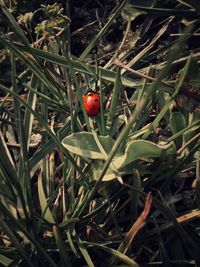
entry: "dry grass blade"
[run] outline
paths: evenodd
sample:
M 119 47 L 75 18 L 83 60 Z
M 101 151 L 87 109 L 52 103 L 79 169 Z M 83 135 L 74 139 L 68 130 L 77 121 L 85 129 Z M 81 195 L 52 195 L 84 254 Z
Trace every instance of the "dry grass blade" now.
M 177 151 L 177 155 L 180 155 L 183 151 L 183 150 L 187 148 L 188 146 L 189 145 L 194 142 L 199 140 L 200 138 L 200 133 L 199 133 L 196 135 L 187 142 Z
M 134 74 L 138 77 L 143 78 L 149 81 L 155 82 L 156 80 L 156 78 L 149 76 L 145 74 L 140 71 L 137 71 L 131 68 L 120 61 L 116 59 L 113 63 L 114 64 L 120 67 L 121 68 L 126 70 Z M 162 84 L 169 87 L 173 88 L 173 86 L 168 83 L 167 83 L 163 81 L 162 80 Z
M 177 217 L 177 221 L 180 223 L 184 223 L 188 222 L 192 220 L 194 220 L 198 218 L 200 218 L 200 210 L 193 210 L 192 212 L 185 214 L 179 217 Z
M 152 199 L 151 193 L 148 193 L 147 198 L 146 200 L 144 209 L 136 221 L 132 226 L 126 235 L 123 241 L 117 250 L 123 253 L 127 253 L 126 252 L 130 246 L 134 238 L 143 225 L 146 220 L 151 208 L 152 204 L 153 197 Z

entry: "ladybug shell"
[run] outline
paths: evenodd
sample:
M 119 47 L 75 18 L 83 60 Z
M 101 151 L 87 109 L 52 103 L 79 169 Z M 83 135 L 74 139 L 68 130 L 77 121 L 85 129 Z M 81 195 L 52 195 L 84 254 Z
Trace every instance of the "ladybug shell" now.
M 94 116 L 98 114 L 100 109 L 100 98 L 98 94 L 93 92 L 91 92 L 87 93 L 87 94 L 83 96 L 84 106 L 86 111 L 89 116 Z

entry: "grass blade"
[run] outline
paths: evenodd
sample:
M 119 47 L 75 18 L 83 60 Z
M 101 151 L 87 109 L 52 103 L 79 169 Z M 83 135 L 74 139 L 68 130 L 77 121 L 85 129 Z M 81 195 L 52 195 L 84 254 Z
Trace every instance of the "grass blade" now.
M 71 265 L 71 263 L 70 263 L 68 255 L 65 244 L 62 239 L 61 234 L 57 226 L 54 225 L 53 228 L 54 238 L 55 236 L 56 241 L 61 257 L 62 263 L 63 261 L 64 266 L 68 266 L 70 267 Z
M 117 106 L 119 95 L 119 94 L 121 87 L 120 71 L 119 67 L 116 74 L 116 80 L 114 86 L 112 97 L 110 109 L 107 119 L 106 125 L 106 129 L 108 132 L 112 131 L 111 128 L 113 123 L 113 119 L 117 110 Z
M 95 66 L 90 65 L 86 65 L 78 60 L 72 59 L 71 58 L 69 63 L 69 59 L 66 59 L 66 57 L 58 55 L 48 52 L 34 48 L 31 48 L 31 51 L 39 57 L 45 60 L 48 62 L 69 68 L 70 68 L 70 66 L 76 71 L 83 73 L 88 74 L 96 78 L 95 67 Z M 101 67 L 99 67 L 99 72 L 101 69 L 101 75 L 102 79 L 113 83 L 115 82 L 116 73 L 113 71 L 105 69 Z M 121 81 L 123 85 L 131 88 L 138 87 L 138 82 L 137 82 L 132 79 L 121 76 Z M 24 46 L 18 43 L 15 43 L 15 46 L 19 48 L 21 52 L 22 51 L 25 52 L 29 52 L 29 50 Z M 7 43 L 5 40 L 5 45 L 6 47 Z
M 43 216 L 48 222 L 52 224 L 56 222 L 55 221 L 48 205 L 48 203 L 44 192 L 42 180 L 42 170 L 41 170 L 39 175 L 38 178 L 38 194 L 41 208 Z
M 78 237 L 77 243 L 82 254 L 88 266 L 89 267 L 95 267 L 86 248 L 85 247 L 85 246 L 81 239 L 79 238 Z
M 125 263 L 129 265 L 127 266 L 138 267 L 140 266 L 132 259 L 127 256 L 116 250 L 97 243 L 88 242 L 84 242 L 85 245 L 94 247 L 94 248 L 103 250 L 119 260 L 123 261 Z
M 0 218 L 0 223 L 1 227 L 3 230 L 7 235 L 10 239 L 13 244 L 14 244 L 24 260 L 27 262 L 28 266 L 34 267 L 34 266 L 30 260 L 30 257 L 29 256 L 21 245 L 13 231 L 12 231 L 6 223 L 6 222 L 1 219 Z
M 97 43 L 102 37 L 111 25 L 113 21 L 120 13 L 124 7 L 127 1 L 128 0 L 124 0 L 115 12 L 108 21 L 97 35 L 93 40 L 88 46 L 82 54 L 81 53 L 80 60 L 83 60 L 90 52 Z

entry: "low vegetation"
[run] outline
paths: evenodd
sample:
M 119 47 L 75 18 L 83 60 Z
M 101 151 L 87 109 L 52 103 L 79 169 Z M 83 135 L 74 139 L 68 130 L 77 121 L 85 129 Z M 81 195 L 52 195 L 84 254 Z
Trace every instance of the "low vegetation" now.
M 200 52 L 200 5 L 197 0 L 133 1 L 55 1 L 0 1 L 0 72 L 0 231 L 0 266 L 87 266 L 91 267 L 110 266 L 114 267 L 137 266 L 200 266 L 200 232 L 199 228 L 200 206 L 200 79 L 199 74 Z M 90 89 L 100 96 L 99 113 L 89 117 L 84 105 L 83 97 Z

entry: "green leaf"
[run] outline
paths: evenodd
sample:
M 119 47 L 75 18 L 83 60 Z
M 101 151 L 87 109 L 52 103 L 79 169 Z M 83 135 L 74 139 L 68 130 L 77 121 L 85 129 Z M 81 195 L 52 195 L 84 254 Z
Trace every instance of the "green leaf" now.
M 121 4 L 117 9 L 113 15 L 112 15 L 108 21 L 101 30 L 90 43 L 88 46 L 83 52 L 80 57 L 80 59 L 84 59 L 90 52 L 100 39 L 108 30 L 111 25 L 118 15 L 119 15 L 126 3 L 126 0 L 124 0 Z
M 33 123 L 34 117 L 29 110 L 26 109 L 24 121 L 24 126 L 26 135 L 27 147 L 29 147 L 31 134 L 33 126 Z M 36 104 L 37 95 L 34 92 L 30 91 L 29 90 L 27 102 L 30 105 L 33 110 L 35 110 Z M 31 88 L 37 88 L 38 84 L 38 81 L 35 75 L 32 75 L 30 83 Z M 36 90 L 37 92 L 37 89 Z
M 56 142 L 51 138 L 42 146 L 38 149 L 30 159 L 29 162 L 30 169 L 31 169 L 39 163 L 40 161 L 41 160 L 51 152 L 56 145 Z M 61 139 L 69 133 L 70 129 L 70 121 L 67 121 L 64 127 L 59 130 L 58 131 L 57 133 L 59 137 L 59 139 Z
M 96 142 L 92 133 L 84 132 L 80 132 L 78 133 L 74 133 L 64 138 L 62 142 L 63 146 L 72 153 L 76 154 L 83 157 L 94 159 L 106 159 L 106 157 L 100 150 Z M 107 154 L 109 153 L 114 143 L 114 140 L 109 136 L 98 136 L 99 140 L 100 141 L 103 148 Z
M 50 265 L 50 266 L 57 267 L 57 266 L 53 260 L 43 246 L 43 245 L 38 242 L 38 234 L 36 240 L 31 232 L 26 230 L 24 226 L 20 220 L 16 220 L 15 218 L 10 211 L 7 210 L 4 205 L 0 202 L 0 208 L 1 214 L 5 214 L 3 215 L 8 218 L 11 223 L 12 221 L 12 225 L 7 226 L 7 224 L 2 220 L 0 220 L 1 229 L 2 227 L 6 233 L 15 246 L 19 253 L 23 253 L 21 250 L 22 246 L 21 245 L 18 241 L 18 239 L 17 238 L 17 243 L 15 243 L 16 239 L 14 232 L 14 228 L 18 228 L 27 238 L 33 245 L 34 248 L 47 260 Z M 30 266 L 33 266 L 31 262 Z M 12 231 L 11 229 L 12 226 Z M 25 253 L 24 249 L 23 250 Z
M 47 199 L 44 192 L 42 180 L 42 172 L 41 172 L 38 177 L 38 192 L 40 204 L 44 218 L 49 222 L 51 223 L 55 223 L 55 221 L 51 212 L 48 206 Z
M 9 266 L 13 261 L 13 260 L 1 254 L 0 257 L 0 264 L 2 264 L 4 266 Z
M 177 1 L 188 7 L 196 9 L 196 11 L 200 12 L 200 4 L 199 0 L 179 0 Z
M 5 145 L 5 143 L 2 135 L 0 132 L 0 149 L 1 153 L 0 162 L 0 173 L 5 182 L 9 187 L 10 191 L 12 194 L 14 199 L 16 198 L 16 193 L 20 200 L 23 210 L 25 215 L 27 215 L 27 209 L 21 186 L 20 185 L 19 180 L 12 162 L 10 159 L 8 148 Z
M 193 10 L 179 9 L 157 8 L 143 6 L 135 4 L 135 2 L 134 0 L 134 4 L 130 5 L 132 6 L 132 9 L 136 9 L 137 11 L 137 13 L 138 15 L 140 11 L 141 15 L 143 13 L 147 13 L 145 14 L 157 17 L 166 16 L 166 17 L 170 16 L 185 17 L 198 17 L 198 12 L 197 12 Z
M 177 133 L 187 127 L 186 122 L 184 115 L 180 112 L 172 112 L 170 118 L 170 127 L 172 131 L 173 135 Z M 183 144 L 183 135 L 181 135 L 176 138 L 175 142 L 178 148 Z
M 102 168 L 104 164 L 103 160 L 95 160 L 91 163 L 90 172 L 89 170 L 90 178 L 91 176 L 94 180 L 98 180 L 99 176 L 101 173 Z M 108 169 L 105 174 L 102 181 L 109 181 L 115 179 L 116 179 L 116 174 L 111 170 L 113 169 L 109 168 Z
M 87 263 L 88 267 L 95 267 L 89 254 L 83 242 L 80 238 L 81 237 L 77 238 L 77 243 L 82 254 L 84 258 Z
M 112 97 L 110 109 L 107 119 L 106 125 L 106 129 L 108 132 L 110 131 L 113 124 L 113 120 L 116 112 L 117 112 L 117 106 L 118 102 L 119 94 L 121 87 L 121 80 L 120 69 L 118 69 L 116 75 L 116 80 L 114 86 Z
M 195 87 L 200 87 L 200 78 L 199 65 L 197 61 L 193 58 L 191 58 L 191 61 L 190 66 L 187 73 L 186 78 L 187 78 L 186 82 L 186 86 L 187 84 L 191 85 L 190 84 Z
M 139 265 L 132 259 L 120 252 L 116 250 L 106 246 L 98 244 L 99 243 L 84 242 L 85 245 L 91 246 L 97 249 L 100 249 L 106 252 L 111 255 L 117 259 L 122 261 L 122 262 L 126 263 L 130 266 L 135 267 L 139 267 Z
M 65 228 L 70 224 L 76 223 L 80 221 L 79 220 L 78 218 L 68 218 L 59 224 L 59 228 Z
M 23 100 L 14 92 L 10 90 L 6 87 L 0 84 L 0 89 L 1 89 L 5 92 L 10 94 L 13 96 L 29 110 L 37 119 L 40 124 L 44 127 L 51 138 L 50 142 L 54 141 L 62 151 L 63 149 L 63 147 L 59 139 L 51 130 L 46 122 L 46 120 L 35 111 Z M 81 173 L 81 171 L 79 167 L 77 165 L 73 158 L 69 153 L 66 152 L 69 152 L 65 150 L 64 153 L 67 154 L 68 159 L 71 161 L 75 169 L 80 173 Z M 0 144 L 1 146 L 1 142 Z
M 133 189 L 130 189 L 129 194 L 131 198 L 131 211 L 130 211 L 132 218 L 136 219 L 138 214 L 139 201 L 140 197 L 140 192 L 138 191 L 142 191 L 142 187 L 140 174 L 138 170 L 137 169 L 133 169 L 133 175 L 129 178 L 133 181 L 132 182 Z M 134 190 L 135 189 L 137 190 Z
M 1 0 L 0 2 L 0 6 L 4 13 L 7 18 L 8 18 L 9 22 L 9 27 L 11 27 L 16 36 L 28 47 L 29 45 L 28 39 L 26 37 L 23 31 L 19 26 L 19 25 L 8 8 L 6 6 L 4 2 L 4 1 Z
M 196 160 L 196 183 L 195 187 L 196 195 L 196 200 L 198 208 L 200 208 L 200 150 L 198 151 L 194 154 L 194 156 Z
M 34 267 L 34 266 L 30 260 L 30 258 L 28 254 L 24 248 L 19 241 L 16 235 L 13 231 L 4 220 L 0 219 L 0 225 L 2 230 L 3 228 L 3 230 L 9 238 L 12 243 L 14 244 L 21 255 L 21 257 L 25 260 L 29 267 L 30 266 Z
M 56 240 L 57 246 L 58 247 L 62 262 L 63 262 L 64 266 L 68 266 L 70 267 L 71 265 L 71 263 L 70 263 L 67 251 L 66 245 L 63 240 L 59 229 L 58 227 L 54 225 L 53 228 L 53 233 Z
M 118 168 L 120 169 L 129 164 L 137 160 L 138 159 L 147 159 L 159 157 L 164 157 L 175 154 L 176 149 L 175 151 L 175 146 L 173 142 L 170 143 L 162 146 L 149 141 L 143 140 L 136 140 L 131 142 L 130 142 L 126 149 L 125 154 L 124 156 L 120 157 L 114 159 L 114 165 L 119 167 Z
M 39 49 L 33 48 L 31 48 L 27 49 L 27 47 L 18 43 L 15 43 L 15 47 L 19 48 L 20 51 L 23 52 L 29 53 L 29 49 L 35 55 L 47 61 L 57 65 L 62 66 L 69 68 L 71 67 L 72 68 L 76 71 L 96 77 L 95 70 L 95 66 L 85 64 L 79 60 L 70 59 L 66 59 L 66 57 L 54 54 L 54 53 L 44 51 Z M 105 69 L 101 67 L 98 68 L 101 70 L 101 78 L 104 80 L 114 83 L 115 81 L 116 73 L 113 71 Z M 132 88 L 137 87 L 139 83 L 136 81 L 132 79 L 121 76 L 121 81 L 123 85 Z M 1 43 L 5 46 L 9 46 L 9 43 L 0 39 Z
M 51 92 L 53 96 L 57 97 L 57 99 L 60 97 L 57 90 L 54 88 L 58 88 L 58 84 L 56 84 L 56 81 L 52 79 L 46 71 L 45 69 L 41 69 L 41 68 L 37 61 L 36 61 L 32 58 L 30 54 L 28 55 L 30 56 L 25 55 L 25 53 L 18 47 L 6 41 L 5 38 L 4 38 L 0 36 L 0 43 L 6 47 L 18 58 L 25 63 L 28 67 L 44 84 Z M 29 53 L 30 49 L 27 50 Z M 34 51 L 31 50 L 33 53 Z
M 174 99 L 179 92 L 179 89 L 180 91 L 182 85 L 186 78 L 191 65 L 192 59 L 192 57 L 190 56 L 187 61 L 185 65 L 181 71 L 181 73 L 176 85 L 175 89 L 173 93 L 168 99 L 165 104 L 162 108 L 161 110 L 152 123 L 149 130 L 143 135 L 143 139 L 146 139 L 149 135 L 151 132 L 151 130 L 155 129 L 158 125 L 162 118 L 163 118 L 170 108 L 171 104 L 173 103 Z M 175 53 L 175 52 L 178 47 L 178 46 L 174 49 L 173 53 Z M 183 42 L 185 41 L 183 40 L 182 40 Z M 173 57 L 175 56 L 174 54 Z
M 146 14 L 146 12 L 142 10 L 137 10 L 139 9 L 134 8 L 132 4 L 144 7 L 153 7 L 153 6 L 155 2 L 155 0 L 150 0 L 142 1 L 138 0 L 140 1 L 128 1 L 128 2 L 124 8 L 122 12 L 122 14 L 123 18 L 128 20 L 130 17 L 131 19 L 132 20 L 140 15 Z
M 176 59 L 179 54 L 180 48 L 184 44 L 186 40 L 185 36 L 183 36 L 173 49 L 173 52 L 164 68 L 160 71 L 158 76 L 155 82 L 152 83 L 148 91 L 146 92 L 145 92 L 144 96 L 141 100 L 136 106 L 136 107 L 131 115 L 129 120 L 126 126 L 121 130 L 119 135 L 114 144 L 109 154 L 107 159 L 104 164 L 100 175 L 93 187 L 88 194 L 86 198 L 80 206 L 75 212 L 75 216 L 80 216 L 84 211 L 90 204 L 90 202 L 98 189 L 105 174 L 111 163 L 111 162 L 114 163 L 113 159 L 117 152 L 121 146 L 125 139 L 126 140 L 129 133 L 134 124 L 137 120 L 138 118 L 138 114 L 140 114 L 145 108 L 149 101 L 149 100 L 154 94 L 164 78 L 166 77 L 171 67 L 172 62 Z M 120 165 L 115 164 L 113 165 L 120 167 L 121 163 L 120 159 L 117 163 Z

